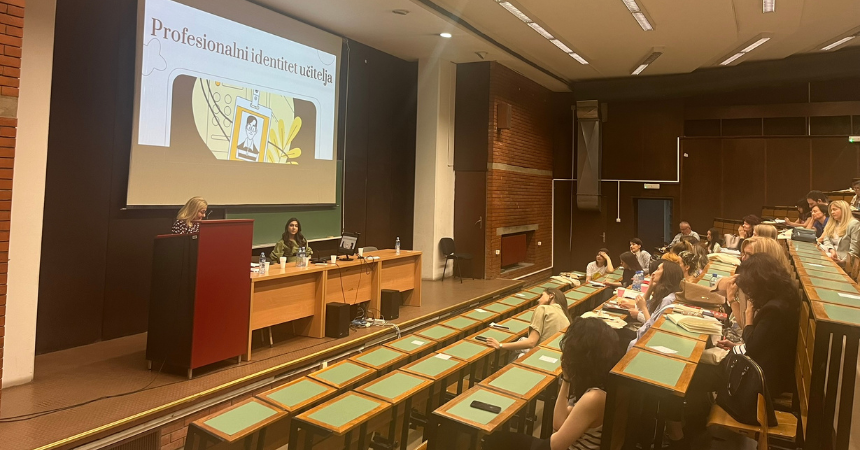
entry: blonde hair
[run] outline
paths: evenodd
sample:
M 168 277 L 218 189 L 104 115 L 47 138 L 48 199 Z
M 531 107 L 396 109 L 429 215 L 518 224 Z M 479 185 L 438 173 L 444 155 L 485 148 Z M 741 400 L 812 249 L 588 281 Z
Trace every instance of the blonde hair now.
M 744 248 L 750 246 L 753 254 L 760 253 L 765 253 L 773 257 L 791 274 L 791 267 L 786 252 L 777 240 L 761 236 L 755 236 L 744 241 Z
M 849 223 L 857 219 L 853 217 L 851 209 L 848 203 L 843 200 L 831 202 L 828 208 L 830 212 L 830 217 L 818 242 L 823 242 L 824 239 L 830 237 L 840 237 L 845 236 Z M 832 215 L 833 208 L 839 208 L 842 213 L 842 220 L 837 222 Z
M 186 202 L 186 203 L 180 210 L 177 215 L 176 220 L 183 220 L 189 227 L 193 226 L 191 220 L 194 219 L 199 211 L 208 207 L 208 203 L 201 197 L 193 197 Z
M 774 226 L 766 224 L 759 224 L 754 227 L 754 235 L 756 236 L 773 239 L 778 239 L 778 231 Z
M 669 252 L 669 253 L 664 254 L 661 259 L 673 262 L 679 265 L 683 263 L 683 261 L 681 257 L 677 254 Z

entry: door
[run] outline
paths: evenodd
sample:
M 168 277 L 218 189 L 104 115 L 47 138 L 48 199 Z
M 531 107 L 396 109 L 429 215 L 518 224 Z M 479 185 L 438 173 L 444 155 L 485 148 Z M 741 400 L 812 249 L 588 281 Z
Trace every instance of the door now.
M 471 262 L 465 262 L 461 268 L 461 274 L 466 278 L 470 277 L 483 279 L 485 275 L 484 267 L 485 261 L 486 185 L 486 172 L 456 171 L 455 183 L 454 237 L 457 253 L 470 253 L 473 258 Z M 448 275 L 453 274 L 453 268 L 449 266 Z
M 662 247 L 664 243 L 670 242 L 672 238 L 672 208 L 673 204 L 671 199 L 636 199 L 636 203 L 637 237 L 643 241 L 643 249 L 653 254 L 657 247 Z

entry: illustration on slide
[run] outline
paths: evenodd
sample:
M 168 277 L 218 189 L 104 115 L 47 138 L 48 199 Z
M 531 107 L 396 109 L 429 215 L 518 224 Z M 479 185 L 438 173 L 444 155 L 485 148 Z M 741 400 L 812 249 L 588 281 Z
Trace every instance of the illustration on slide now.
M 307 101 L 212 80 L 196 78 L 191 100 L 194 120 L 199 135 L 215 157 L 223 160 L 299 165 L 302 149 L 292 147 L 293 142 L 301 131 L 303 120 L 297 112 L 297 108 Z M 316 117 L 305 117 L 312 122 Z M 307 114 L 309 108 L 300 108 Z

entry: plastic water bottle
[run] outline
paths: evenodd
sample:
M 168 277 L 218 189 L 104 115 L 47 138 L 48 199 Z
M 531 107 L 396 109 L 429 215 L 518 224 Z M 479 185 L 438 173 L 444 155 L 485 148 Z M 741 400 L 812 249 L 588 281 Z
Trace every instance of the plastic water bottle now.
M 303 252 L 303 247 L 300 247 L 297 252 L 296 255 L 296 267 L 302 267 L 302 266 L 304 259 L 302 254 Z
M 718 279 L 718 277 L 716 273 L 713 273 L 710 282 L 710 286 L 712 289 L 716 287 Z
M 641 271 L 636 271 L 633 278 L 632 287 L 633 290 L 642 292 L 641 291 L 642 285 L 643 278 L 644 280 L 644 275 L 643 271 L 639 270 Z
M 400 255 L 400 252 L 401 244 L 399 236 L 396 238 L 395 247 L 395 251 L 396 255 Z
M 266 259 L 265 252 L 261 252 L 261 254 L 259 260 L 259 273 L 261 274 L 265 274 L 265 267 Z

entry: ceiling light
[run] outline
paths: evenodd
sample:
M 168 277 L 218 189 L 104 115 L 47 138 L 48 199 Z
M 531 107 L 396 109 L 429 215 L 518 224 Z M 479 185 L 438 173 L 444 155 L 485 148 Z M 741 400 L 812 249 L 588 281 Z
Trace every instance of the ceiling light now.
M 633 16 L 640 26 L 644 31 L 652 31 L 653 27 L 650 23 L 647 18 L 644 14 L 640 12 L 635 12 L 637 13 L 633 13 Z
M 522 21 L 526 23 L 532 22 L 532 20 L 526 15 L 512 4 L 506 1 L 498 4 L 507 10 L 512 14 Z
M 533 22 L 532 23 L 528 23 L 529 26 L 542 36 L 547 39 L 550 40 L 554 39 L 554 36 L 548 32 L 542 27 L 538 24 Z
M 399 15 L 405 16 L 405 15 L 409 14 L 409 11 L 404 9 L 394 9 L 396 10 L 392 10 L 392 13 Z
M 741 52 L 739 52 L 730 57 L 724 61 L 719 64 L 724 66 L 730 64 L 741 57 L 745 55 L 745 53 Z
M 588 65 L 589 64 L 587 60 L 586 60 L 580 55 L 574 52 L 568 54 L 570 56 L 574 59 L 580 63 L 584 65 Z
M 821 48 L 822 51 L 828 51 L 840 46 L 845 43 L 855 38 L 857 36 L 851 35 L 853 36 L 848 36 L 838 40 Z
M 763 44 L 769 40 L 770 40 L 770 37 L 763 37 L 740 51 L 742 53 L 748 53 Z
M 762 5 L 763 13 L 770 13 L 775 11 L 775 0 L 762 0 Z
M 554 39 L 550 41 L 552 43 L 557 47 L 566 53 L 572 53 L 573 51 L 567 46 L 559 40 L 558 39 Z
M 640 64 L 632 73 L 632 75 L 637 75 L 641 73 L 643 70 L 649 66 L 646 64 Z
M 451 38 L 452 36 L 452 34 L 450 33 L 445 32 L 438 34 L 443 38 Z
M 630 12 L 632 13 L 639 12 L 640 10 L 638 5 L 635 0 L 622 0 L 625 5 Z
M 655 47 L 647 57 L 632 71 L 632 75 L 639 75 L 658 58 L 663 54 L 663 47 Z

